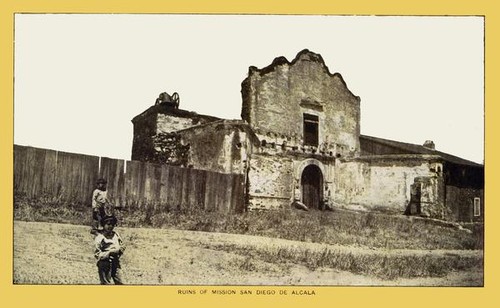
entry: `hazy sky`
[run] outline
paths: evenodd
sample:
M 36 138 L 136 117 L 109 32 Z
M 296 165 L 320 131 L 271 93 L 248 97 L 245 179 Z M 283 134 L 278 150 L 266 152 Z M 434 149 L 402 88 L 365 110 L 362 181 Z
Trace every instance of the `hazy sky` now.
M 351 91 L 361 98 L 361 134 L 418 144 L 428 139 L 434 141 L 438 150 L 482 163 L 484 155 L 484 46 L 483 17 L 304 16 L 248 15 L 134 15 L 24 14 L 15 14 L 15 59 L 14 142 L 18 144 L 114 158 L 130 159 L 133 129 L 131 119 L 153 105 L 160 92 L 180 93 L 180 108 L 222 118 L 239 119 L 241 108 L 241 84 L 251 65 L 261 68 L 270 64 L 276 56 L 284 56 L 290 61 L 305 48 L 321 55 L 332 73 L 340 72 Z

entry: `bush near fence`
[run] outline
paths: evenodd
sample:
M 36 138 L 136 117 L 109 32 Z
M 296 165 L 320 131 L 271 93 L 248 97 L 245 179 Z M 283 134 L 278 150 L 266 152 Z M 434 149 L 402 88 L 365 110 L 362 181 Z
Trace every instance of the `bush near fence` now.
M 245 211 L 244 196 L 244 176 L 237 174 L 226 174 L 194 169 L 134 161 L 129 161 L 81 154 L 69 153 L 46 149 L 14 145 L 14 194 L 22 194 L 35 199 L 39 197 L 50 198 L 54 201 L 65 202 L 90 203 L 96 179 L 100 177 L 106 178 L 108 182 L 108 196 L 113 204 L 131 208 L 147 209 L 152 207 L 156 210 L 176 210 L 197 207 L 207 210 L 225 212 L 241 212 Z

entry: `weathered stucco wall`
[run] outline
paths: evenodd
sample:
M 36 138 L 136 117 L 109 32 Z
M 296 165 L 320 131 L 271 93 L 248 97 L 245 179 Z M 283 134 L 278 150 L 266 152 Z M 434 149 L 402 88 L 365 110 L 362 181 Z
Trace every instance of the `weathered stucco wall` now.
M 422 216 L 434 218 L 439 219 L 445 219 L 447 216 L 447 210 L 445 206 L 445 193 L 444 178 L 437 174 L 433 174 L 435 175 L 420 177 L 416 177 L 414 180 L 414 185 L 419 185 L 420 191 L 420 200 L 418 200 L 420 208 L 420 215 Z
M 158 114 L 157 119 L 157 128 L 156 126 L 157 133 L 168 133 L 177 131 L 192 127 L 193 126 L 198 124 L 197 121 L 191 118 L 187 118 L 179 117 L 168 114 Z
M 335 183 L 334 200 L 337 205 L 349 206 L 354 207 L 359 206 L 369 209 L 384 209 L 396 212 L 403 212 L 408 204 L 410 197 L 410 186 L 414 183 L 414 179 L 418 177 L 426 177 L 436 175 L 430 169 L 430 165 L 428 161 L 408 158 L 392 158 L 384 156 L 377 159 L 373 158 L 369 159 L 358 159 L 337 163 L 335 173 Z
M 344 156 L 352 156 L 359 152 L 360 114 L 360 100 L 350 92 L 340 74 L 330 74 L 320 55 L 315 54 L 306 50 L 298 54 L 296 59 L 290 63 L 285 58 L 278 58 L 268 67 L 261 70 L 250 68 L 249 76 L 242 84 L 242 93 L 243 99 L 242 118 L 249 123 L 261 140 L 265 140 L 269 136 L 277 136 L 287 140 L 290 146 L 303 146 L 303 113 L 319 117 L 319 147 L 325 152 L 334 152 Z
M 273 209 L 286 207 L 290 205 L 292 201 L 292 196 L 294 179 L 294 175 L 292 169 L 292 159 L 288 157 L 280 155 L 273 155 L 256 153 L 251 156 L 250 167 L 248 171 L 248 197 L 249 209 L 253 210 L 264 209 Z
M 233 125 L 220 121 L 178 132 L 184 145 L 189 145 L 188 165 L 196 169 L 210 170 L 223 173 L 231 173 L 244 174 L 248 161 L 248 153 L 253 146 L 252 139 L 245 130 L 238 126 Z
M 161 109 L 158 108 L 156 120 L 156 127 L 157 133 L 168 133 L 186 129 L 196 126 L 202 125 L 216 121 L 221 120 L 215 117 L 204 115 L 199 114 L 192 112 L 180 109 L 170 108 L 165 107 Z

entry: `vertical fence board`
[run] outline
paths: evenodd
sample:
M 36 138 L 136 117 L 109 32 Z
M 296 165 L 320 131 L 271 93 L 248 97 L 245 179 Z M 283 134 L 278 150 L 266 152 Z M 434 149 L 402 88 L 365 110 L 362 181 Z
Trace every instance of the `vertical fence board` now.
M 171 193 L 172 197 L 172 207 L 176 209 L 182 209 L 182 189 L 183 185 L 182 180 L 181 182 L 182 176 L 181 169 L 179 168 L 172 167 L 171 170 L 171 174 L 172 174 L 170 178 L 171 179 L 170 183 L 172 184 L 170 187 L 169 192 Z
M 222 208 L 222 212 L 227 213 L 231 212 L 231 201 L 232 185 L 232 181 L 233 175 L 223 175 L 221 178 L 222 185 L 225 189 L 218 190 L 220 191 L 220 198 L 219 198 Z
M 167 166 L 163 165 L 160 168 L 160 188 L 159 205 L 159 209 L 166 211 L 170 210 L 169 209 L 168 196 L 169 195 L 168 186 L 170 185 L 168 176 L 169 172 L 169 168 Z
M 197 173 L 198 173 L 197 190 L 197 194 L 196 196 L 198 204 L 201 209 L 205 209 L 205 199 L 204 197 L 206 193 L 206 189 L 207 173 L 206 171 L 198 170 Z
M 95 156 L 87 156 L 85 162 L 85 166 L 84 171 L 82 175 L 82 183 L 83 181 L 82 190 L 84 193 L 84 202 L 91 206 L 91 201 L 92 193 L 96 186 L 96 179 L 98 178 L 99 164 L 99 157 Z
M 125 168 L 125 161 L 123 160 L 117 160 L 116 173 L 116 177 L 114 181 L 114 185 L 115 189 L 114 193 L 115 201 L 117 205 L 123 205 L 124 186 Z
M 190 208 L 189 199 L 189 194 L 190 184 L 189 182 L 191 170 L 190 168 L 181 168 L 183 169 L 179 169 L 181 174 L 181 178 L 180 179 L 182 184 L 181 189 L 181 197 L 180 201 L 181 205 L 181 208 L 186 209 Z
M 133 189 L 136 187 L 134 179 L 135 179 L 136 167 L 136 162 L 132 161 L 127 161 L 126 163 L 125 186 L 125 190 L 124 188 L 125 194 L 126 206 L 128 207 L 132 207 L 137 206 L 137 193 L 136 189 Z
M 160 197 L 161 177 L 161 170 L 160 166 L 152 163 L 146 163 L 145 166 L 145 197 L 148 207 L 152 207 L 156 208 L 158 201 Z
M 143 180 L 142 180 L 144 184 L 143 189 L 143 199 L 141 202 L 144 204 L 145 208 L 149 208 L 150 203 L 151 181 L 149 174 L 151 171 L 151 165 L 149 164 L 144 164 L 143 167 L 144 172 L 142 173 L 143 177 Z
M 56 187 L 56 192 L 55 197 L 56 199 L 65 201 L 69 199 L 69 187 L 71 187 L 71 180 L 69 174 L 70 170 L 71 169 L 67 167 L 70 166 L 69 159 L 69 154 L 64 152 L 59 152 L 58 157 L 56 171 L 55 183 Z
M 213 211 L 216 210 L 217 202 L 216 192 L 216 188 L 218 184 L 218 180 L 217 173 L 212 172 L 208 172 L 207 175 L 206 187 L 205 202 L 205 209 L 209 211 Z
M 207 172 L 206 175 L 206 180 L 204 184 L 205 188 L 204 200 L 203 205 L 204 203 L 204 210 L 209 211 L 212 203 L 211 196 L 211 187 L 210 183 L 213 181 L 212 178 L 212 174 L 211 172 Z
M 233 186 L 233 182 L 235 177 L 236 176 L 232 174 L 225 177 L 225 183 L 227 188 L 224 200 L 226 211 L 226 213 L 232 212 L 234 210 L 232 207 L 232 195 L 234 187 Z
M 173 207 L 179 210 L 183 209 L 182 208 L 182 190 L 183 184 L 181 180 L 182 179 L 182 175 L 179 168 L 172 167 L 173 175 L 174 173 L 172 184 L 170 191 L 173 196 Z
M 99 157 L 87 155 L 88 156 L 84 156 L 84 160 L 82 161 L 81 182 L 81 188 L 82 196 L 81 198 L 82 202 L 87 203 L 90 207 L 91 201 L 92 193 L 95 188 L 96 180 L 98 177 L 99 161 Z
M 215 211 L 225 212 L 225 208 L 224 199 L 225 193 L 224 189 L 228 189 L 225 186 L 225 177 L 221 174 L 216 173 L 217 181 L 217 185 L 214 190 L 215 191 L 216 199 L 216 206 Z
M 245 201 L 245 188 L 246 190 L 245 183 L 245 175 L 238 175 L 237 180 L 237 186 L 236 184 L 237 189 L 234 193 L 234 200 L 235 198 L 234 204 L 236 205 L 237 211 L 238 213 L 242 213 L 245 212 L 246 208 Z
M 74 164 L 75 168 L 72 170 L 74 171 L 73 176 L 74 181 L 73 185 L 73 194 L 72 194 L 75 201 L 83 201 L 83 197 L 85 194 L 83 182 L 83 175 L 85 171 L 85 159 L 82 160 L 81 157 L 74 156 Z
M 44 161 L 45 155 L 44 151 L 40 149 L 34 148 L 28 148 L 28 159 L 27 164 L 29 168 L 28 175 L 31 180 L 31 187 L 27 190 L 29 191 L 28 195 L 33 198 L 41 197 L 43 176 L 43 164 L 40 164 L 40 161 Z
M 137 166 L 138 166 L 136 182 L 137 190 L 137 200 L 140 208 L 146 208 L 145 200 L 146 184 L 145 180 L 146 166 L 144 163 L 140 162 Z
M 26 165 L 27 148 L 22 146 L 14 145 L 14 193 L 26 194 L 27 193 L 25 185 L 27 181 L 25 177 L 25 173 Z
M 19 151 L 19 156 L 16 160 L 16 164 L 18 164 L 18 168 L 14 169 L 19 172 L 17 177 L 15 176 L 18 180 L 17 179 L 18 185 L 18 189 L 20 193 L 28 195 L 28 184 L 29 182 L 27 177 L 28 175 L 27 173 L 29 168 L 28 168 L 27 164 L 28 156 L 28 148 L 26 147 L 22 147 L 22 150 Z
M 57 201 L 90 203 L 92 191 L 95 187 L 95 181 L 100 175 L 108 180 L 109 195 L 112 202 L 118 205 L 139 208 L 144 208 L 149 205 L 161 210 L 182 209 L 197 207 L 209 211 L 232 212 L 243 212 L 245 208 L 244 197 L 244 175 L 224 174 L 208 171 L 147 163 L 135 161 L 127 161 L 103 157 L 99 168 L 99 157 L 87 155 L 71 153 L 14 145 L 14 193 L 22 193 L 34 198 L 44 196 Z M 126 163 L 126 172 L 123 171 Z
M 32 194 L 33 187 L 35 184 L 33 180 L 34 162 L 35 161 L 33 149 L 31 148 L 27 148 L 26 154 L 25 167 L 23 176 L 26 178 L 31 180 L 32 181 L 26 183 L 25 186 L 24 190 L 25 190 L 28 197 L 33 197 Z M 27 184 L 32 184 L 30 185 Z
M 221 174 L 216 173 L 215 175 L 216 179 L 215 183 L 218 185 L 214 187 L 215 203 L 215 211 L 222 212 L 224 212 L 224 207 L 222 195 L 225 193 L 220 188 L 224 187 L 224 179 L 221 175 Z
M 144 189 L 143 175 L 144 171 L 144 163 L 136 161 L 128 161 L 127 164 L 126 185 L 125 192 L 126 190 L 127 204 L 133 206 L 140 208 L 142 203 L 143 203 Z
M 176 169 L 170 166 L 164 166 L 166 167 L 168 171 L 167 176 L 167 184 L 169 184 L 165 187 L 166 195 L 166 202 L 168 205 L 169 209 L 177 209 L 178 204 L 177 206 L 175 199 L 176 199 L 175 195 L 176 191 L 175 185 L 178 180 L 176 177 L 175 171 Z
M 244 175 L 236 174 L 233 179 L 233 186 L 231 199 L 231 203 L 233 207 L 233 211 L 236 213 L 243 213 L 245 209 L 244 194 Z
M 44 179 L 42 182 L 42 194 L 52 198 L 54 197 L 56 178 L 57 156 L 58 156 L 57 151 L 51 150 L 47 150 L 44 157 L 43 166 L 43 175 Z
M 205 190 L 204 189 L 204 185 L 205 177 L 203 176 L 207 173 L 200 170 L 191 169 L 188 181 L 189 185 L 189 196 L 188 200 L 189 206 L 203 209 L 204 194 Z

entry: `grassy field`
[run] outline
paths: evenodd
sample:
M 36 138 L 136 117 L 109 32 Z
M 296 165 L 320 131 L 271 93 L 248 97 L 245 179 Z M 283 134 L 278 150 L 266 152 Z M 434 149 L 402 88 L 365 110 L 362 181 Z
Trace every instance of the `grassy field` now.
M 411 217 L 337 210 L 325 212 L 289 210 L 226 214 L 206 212 L 198 210 L 163 212 L 150 209 L 120 212 L 118 230 L 123 230 L 129 247 L 127 253 L 128 278 L 131 283 L 140 284 L 212 283 L 217 284 L 234 284 L 241 278 L 249 284 L 310 284 L 415 285 L 483 285 L 483 234 L 481 226 L 476 226 L 471 232 L 446 223 Z M 95 283 L 94 263 L 89 247 L 89 235 L 90 209 L 80 205 L 65 205 L 15 198 L 15 280 L 19 283 Z M 52 267 L 47 260 L 57 263 L 67 259 L 86 268 L 78 271 L 90 275 L 73 281 L 61 274 L 51 277 L 29 277 L 23 270 L 35 264 L 44 264 L 47 269 Z M 78 255 L 49 256 L 54 249 L 48 246 L 53 241 L 73 246 Z M 36 239 L 32 245 L 38 245 L 42 252 L 38 254 L 23 245 L 39 234 L 45 234 L 52 240 Z M 203 278 L 187 275 L 196 263 L 213 276 L 200 273 Z M 193 260 L 189 265 L 176 260 L 176 252 L 182 252 L 180 258 Z M 22 222 L 49 222 L 36 230 L 32 230 L 36 225 Z M 146 262 L 139 255 L 144 250 L 150 259 Z M 30 258 L 42 258 L 47 257 L 44 262 L 34 262 Z M 208 260 L 207 255 L 221 262 L 216 264 Z M 60 272 L 51 268 L 47 273 Z M 58 226 L 66 226 L 59 233 Z M 177 247 L 171 252 L 173 241 Z M 172 274 L 172 266 L 179 269 Z M 149 251 L 151 244 L 157 250 Z M 196 262 L 198 257 L 204 262 Z
M 304 211 L 289 209 L 270 211 L 249 212 L 241 214 L 225 214 L 194 209 L 167 212 L 150 208 L 118 212 L 121 226 L 128 227 L 171 228 L 183 230 L 242 234 L 253 235 L 317 243 L 361 246 L 370 248 L 399 249 L 457 249 L 461 250 L 476 249 L 484 249 L 484 235 L 482 225 L 476 225 L 470 233 L 447 223 L 414 217 L 368 212 L 357 212 L 338 209 L 331 211 Z M 90 225 L 90 206 L 71 204 L 50 203 L 43 200 L 33 200 L 17 197 L 15 201 L 14 216 L 15 220 L 54 222 Z

